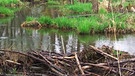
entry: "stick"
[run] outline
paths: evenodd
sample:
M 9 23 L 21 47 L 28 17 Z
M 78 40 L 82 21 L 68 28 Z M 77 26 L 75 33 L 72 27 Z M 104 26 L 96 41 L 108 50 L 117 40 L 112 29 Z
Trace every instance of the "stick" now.
M 16 51 L 10 50 L 0 49 L 0 51 L 7 52 L 14 53 L 26 56 L 29 56 L 27 54 Z
M 135 62 L 135 58 L 130 58 L 132 59 L 124 60 L 119 61 L 119 65 L 120 64 L 122 64 L 130 62 L 130 63 Z M 110 63 L 109 62 L 110 65 L 114 65 L 118 64 L 117 60 L 116 62 Z
M 77 54 L 75 52 L 75 58 L 78 66 L 83 76 L 85 73 L 83 71 L 78 58 Z
M 93 49 L 95 49 L 93 50 L 101 54 L 109 57 L 115 60 L 117 60 L 119 59 L 115 57 L 102 51 L 103 50 L 98 49 L 91 45 L 89 46 Z
M 11 60 L 6 60 L 6 62 L 18 65 L 20 65 L 22 64 Z
M 63 40 L 63 37 L 61 35 L 62 46 L 64 54 L 66 53 Z
M 57 66 L 56 66 L 49 61 L 48 61 L 46 57 L 45 58 L 42 54 L 38 54 L 49 64 L 51 70 L 60 75 L 60 76 L 64 76 L 64 74 L 62 72 L 63 70 Z

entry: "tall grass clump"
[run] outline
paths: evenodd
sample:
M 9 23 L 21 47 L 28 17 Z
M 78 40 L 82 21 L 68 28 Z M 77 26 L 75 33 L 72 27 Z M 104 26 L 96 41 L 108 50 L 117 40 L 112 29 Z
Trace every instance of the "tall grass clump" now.
M 104 8 L 100 8 L 99 10 L 99 14 L 107 14 L 109 12 Z
M 50 5 L 60 5 L 60 2 L 59 1 L 49 0 L 48 0 L 47 4 Z
M 90 19 L 83 18 L 79 18 L 78 20 L 78 24 L 77 29 L 80 34 L 86 34 L 90 33 L 90 29 L 94 27 L 89 23 L 92 23 L 88 20 Z
M 4 6 L 9 5 L 12 3 L 15 4 L 19 4 L 17 3 L 21 1 L 19 0 L 0 0 L 0 5 Z
M 54 23 L 52 18 L 51 18 L 48 16 L 42 16 L 37 20 L 42 24 L 52 25 Z
M 19 9 L 13 8 L 21 4 L 21 1 L 19 0 L 0 0 L 0 15 L 4 15 L 1 17 L 9 16 L 10 15 L 14 15 L 14 11 L 15 12 Z
M 66 9 L 71 11 L 80 13 L 84 12 L 88 12 L 91 13 L 92 11 L 92 4 L 90 3 L 77 3 L 73 5 L 66 5 L 65 7 Z
M 2 6 L 1 8 L 0 6 L 0 14 L 11 15 L 13 15 L 13 11 L 9 9 Z
M 75 27 L 73 25 L 73 24 L 72 20 L 74 19 L 70 19 L 66 17 L 59 17 L 55 19 L 56 26 L 57 24 L 59 28 L 66 28 L 64 29 L 69 28 Z
M 26 22 L 29 22 L 35 20 L 37 19 L 34 17 L 29 16 L 26 18 Z
M 116 27 L 116 29 L 125 29 L 127 26 L 126 20 L 130 17 L 126 15 L 127 14 L 123 15 L 119 13 L 115 13 L 113 14 L 115 16 L 112 16 L 112 14 L 110 13 L 109 13 L 105 15 L 107 18 L 106 22 L 107 20 L 109 23 L 108 24 L 112 25 L 109 27 Z M 114 23 L 112 21 L 113 19 Z

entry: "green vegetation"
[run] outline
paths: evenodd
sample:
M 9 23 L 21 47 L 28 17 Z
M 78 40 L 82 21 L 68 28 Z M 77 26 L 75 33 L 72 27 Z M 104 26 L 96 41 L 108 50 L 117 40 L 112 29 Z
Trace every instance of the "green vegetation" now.
M 112 26 L 112 29 L 115 25 L 116 29 L 117 29 L 133 28 L 133 26 L 129 26 L 129 22 L 126 21 L 133 16 L 130 16 L 132 15 L 126 14 L 124 16 L 121 14 L 114 14 L 114 20 L 113 22 L 113 17 L 111 13 L 106 13 L 108 14 L 102 14 L 99 16 L 100 15 L 95 16 L 95 15 L 89 17 L 85 17 L 73 18 L 63 17 L 51 18 L 47 16 L 41 16 L 41 17 L 37 19 L 38 18 L 29 17 L 28 16 L 27 21 L 37 20 L 39 22 L 43 25 L 45 24 L 50 25 L 57 25 L 59 29 L 60 28 L 63 29 L 63 28 L 68 30 L 71 29 L 71 30 L 74 29 L 79 33 L 88 34 L 92 31 L 96 33 L 103 32 L 104 32 L 105 29 L 109 27 L 111 28 Z
M 14 18 L 12 17 L 7 17 L 5 18 L 0 18 L 0 24 L 6 23 L 12 20 Z
M 68 28 L 72 28 L 74 26 L 73 22 L 74 20 L 64 17 L 59 17 L 54 20 L 57 26 L 59 26 L 59 28 L 66 28 L 64 29 Z
M 114 8 L 118 9 L 112 12 L 107 10 L 106 7 L 103 7 L 99 8 L 98 13 L 94 14 L 96 13 L 92 12 L 92 3 L 81 3 L 76 0 L 71 5 L 69 1 L 65 4 L 64 2 L 63 5 L 58 5 L 57 8 L 59 8 L 58 12 L 62 13 L 62 16 L 60 17 L 53 18 L 46 16 L 42 16 L 38 18 L 29 17 L 27 20 L 28 21 L 36 20 L 37 21 L 43 26 L 46 25 L 51 25 L 55 26 L 60 29 L 67 30 L 74 30 L 78 33 L 80 34 L 99 33 L 113 33 L 122 32 L 124 33 L 128 29 L 132 29 L 134 30 L 131 30 L 135 32 L 134 26 L 132 25 L 135 25 L 135 23 L 134 19 L 135 15 L 130 13 L 122 13 L 118 12 L 119 9 L 120 8 L 116 7 L 117 5 L 112 8 Z M 124 7 L 129 3 L 127 2 L 125 2 L 124 5 Z M 48 0 L 51 2 L 56 1 L 54 0 Z M 120 2 L 116 0 L 115 3 Z
M 19 4 L 17 3 L 21 1 L 17 0 L 0 0 L 0 5 L 4 6 L 12 4 Z
M 47 4 L 50 5 L 59 5 L 60 3 L 60 2 L 52 0 L 48 0 Z
M 21 4 L 20 0 L 0 0 L 0 6 L 1 4 L 0 9 L 0 17 L 10 16 L 14 14 L 15 11 L 17 11 L 15 7 L 19 6 L 20 2 Z
M 33 17 L 27 17 L 26 20 L 28 22 L 35 20 L 37 19 Z
M 0 7 L 0 14 L 11 15 L 13 15 L 13 11 L 8 8 L 2 7 Z
M 53 24 L 53 20 L 48 16 L 44 17 L 45 16 L 42 16 L 37 20 L 42 24 L 52 25 Z
M 66 9 L 74 12 L 81 13 L 85 12 L 90 13 L 92 12 L 92 4 L 90 3 L 77 3 L 73 5 L 65 5 L 64 9 L 65 7 Z

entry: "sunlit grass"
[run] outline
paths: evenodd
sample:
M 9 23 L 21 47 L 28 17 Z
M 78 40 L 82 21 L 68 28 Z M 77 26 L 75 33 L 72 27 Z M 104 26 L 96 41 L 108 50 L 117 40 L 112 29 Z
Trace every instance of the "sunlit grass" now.
M 48 0 L 47 4 L 50 5 L 59 5 L 60 3 L 61 2 L 50 0 Z
M 0 0 L 0 5 L 4 6 L 7 5 L 8 5 L 12 3 L 16 4 L 21 0 Z
M 60 26 L 58 27 L 61 28 L 65 28 L 63 27 L 68 28 L 72 28 L 74 25 L 72 21 L 73 20 L 66 17 L 58 17 L 60 18 L 56 18 L 55 21 L 56 25 Z
M 16 4 L 20 4 L 22 2 L 19 0 L 0 0 L 0 14 L 7 16 L 14 15 L 14 11 L 15 12 L 19 9 L 14 7 L 16 7 L 16 5 L 19 6 Z
M 0 7 L 0 14 L 11 15 L 13 15 L 13 11 L 8 8 L 4 7 Z
M 84 3 L 86 4 L 82 3 L 77 3 L 73 5 L 66 5 L 65 7 L 66 9 L 71 11 L 80 13 L 85 12 L 90 12 L 88 13 L 92 12 L 92 4 L 90 3 Z
M 42 16 L 37 20 L 42 24 L 52 25 L 53 23 L 53 19 L 52 19 L 48 16 Z
M 77 29 L 79 33 L 85 33 L 89 34 L 90 32 L 90 28 L 91 26 L 89 21 L 87 20 L 82 20 L 84 21 L 80 21 L 78 26 Z
M 37 19 L 34 17 L 30 17 L 29 15 L 26 19 L 27 22 L 32 21 Z
M 58 28 L 73 29 L 71 28 L 75 29 L 76 32 L 84 34 L 88 34 L 92 31 L 96 32 L 94 33 L 104 32 L 105 29 L 109 27 L 115 28 L 114 27 L 117 29 L 121 29 L 132 28 L 134 27 L 130 25 L 133 23 L 126 21 L 130 19 L 134 20 L 135 15 L 132 16 L 131 14 L 125 14 L 125 15 L 118 13 L 114 13 L 112 16 L 112 13 L 108 13 L 104 14 L 105 13 L 98 15 L 93 15 L 89 17 L 76 17 L 72 18 L 64 17 L 51 18 L 47 16 L 41 16 L 41 17 L 36 19 L 37 20 L 42 24 L 46 24 L 51 25 L 53 24 L 58 26 Z M 31 20 L 35 18 L 29 18 L 29 20 Z

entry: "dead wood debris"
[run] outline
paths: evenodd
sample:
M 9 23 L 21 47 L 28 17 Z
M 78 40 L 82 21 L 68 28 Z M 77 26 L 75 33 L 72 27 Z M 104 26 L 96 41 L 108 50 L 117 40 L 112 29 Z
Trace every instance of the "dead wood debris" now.
M 81 52 L 75 52 L 67 55 L 59 54 L 54 52 L 42 51 L 42 50 L 37 52 L 37 51 L 28 52 L 27 54 L 19 52 L 6 50 L 0 50 L 0 66 L 1 74 L 10 73 L 14 69 L 19 73 L 32 76 L 38 74 L 44 74 L 48 76 L 119 76 L 119 69 L 120 69 L 121 72 L 123 76 L 134 76 L 135 74 L 135 66 L 134 61 L 135 63 L 135 57 L 133 57 L 123 60 L 125 59 L 119 59 L 114 56 L 108 53 L 107 53 L 102 49 L 100 49 L 90 45 L 89 48 L 85 49 Z M 112 50 L 108 48 L 110 47 L 106 47 L 107 50 Z M 118 67 L 118 63 L 120 66 L 120 68 L 119 68 Z M 105 50 L 105 47 L 104 48 Z M 118 61 L 119 60 L 119 63 Z

